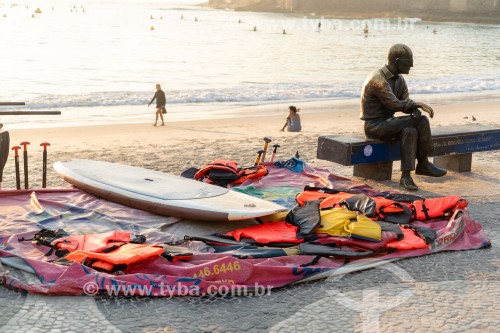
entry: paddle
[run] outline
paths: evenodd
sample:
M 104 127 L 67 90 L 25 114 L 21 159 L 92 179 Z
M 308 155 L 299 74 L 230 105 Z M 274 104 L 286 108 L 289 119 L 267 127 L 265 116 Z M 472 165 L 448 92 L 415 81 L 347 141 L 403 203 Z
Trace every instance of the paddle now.
M 20 178 L 19 159 L 19 149 L 21 149 L 21 146 L 15 146 L 10 149 L 15 151 L 15 166 L 16 184 L 16 189 L 19 190 L 20 188 Z
M 21 142 L 20 145 L 23 146 L 24 150 L 23 148 L 24 172 L 24 179 L 25 189 L 28 189 L 29 187 L 28 172 L 28 156 L 27 145 L 29 145 L 31 143 L 26 141 L 25 142 Z
M 43 148 L 43 161 L 42 180 L 42 188 L 46 188 L 47 169 L 47 146 L 50 146 L 50 143 L 45 142 L 40 144 Z
M 0 135 L 0 190 L 2 185 L 3 179 L 3 173 L 4 167 L 8 158 L 10 145 L 10 136 L 8 131 L 4 132 L 1 132 Z
M 25 104 L 25 102 L 0 102 L 0 106 L 24 106 Z
M 267 137 L 264 137 L 264 147 L 262 157 L 262 162 L 266 162 L 265 161 L 266 156 L 269 143 L 273 140 Z
M 61 111 L 0 111 L 0 115 L 61 115 Z

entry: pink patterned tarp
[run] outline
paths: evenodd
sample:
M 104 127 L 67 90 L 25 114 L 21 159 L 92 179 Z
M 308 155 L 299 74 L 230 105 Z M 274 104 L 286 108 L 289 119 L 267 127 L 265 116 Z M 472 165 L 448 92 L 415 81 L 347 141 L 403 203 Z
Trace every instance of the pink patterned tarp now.
M 314 256 L 300 255 L 284 255 L 265 258 L 247 258 L 219 252 L 199 241 L 190 241 L 180 244 L 193 252 L 192 260 L 184 262 L 170 262 L 162 257 L 140 264 L 133 264 L 123 271 L 113 274 L 103 273 L 77 263 L 66 265 L 50 262 L 58 258 L 49 252 L 49 247 L 34 244 L 29 240 L 41 229 L 63 229 L 71 234 L 87 234 L 120 230 L 145 235 L 148 243 L 177 243 L 186 235 L 206 235 L 225 232 L 246 226 L 255 225 L 257 221 L 226 222 L 220 223 L 184 220 L 173 217 L 159 216 L 102 200 L 75 189 L 46 189 L 31 191 L 0 191 L 0 281 L 3 285 L 37 294 L 56 295 L 92 295 L 97 294 L 169 297 L 179 295 L 210 295 L 229 291 L 248 292 L 281 287 L 320 276 L 349 264 L 345 259 L 322 258 L 312 265 Z M 297 193 L 306 185 L 341 188 L 355 188 L 368 194 L 378 193 L 374 189 L 331 174 L 326 169 L 314 169 L 299 160 L 293 159 L 268 165 L 269 175 L 257 181 L 249 181 L 239 190 L 250 193 L 258 191 L 261 197 L 272 196 L 276 202 L 292 202 L 294 193 L 289 188 L 295 189 Z M 468 210 L 464 209 L 456 212 L 451 219 L 427 221 L 424 225 L 437 231 L 439 237 L 425 249 L 401 251 L 372 258 L 355 260 L 357 269 L 369 268 L 374 263 L 396 258 L 420 256 L 442 251 L 470 250 L 488 247 L 490 243 L 479 223 L 470 218 Z

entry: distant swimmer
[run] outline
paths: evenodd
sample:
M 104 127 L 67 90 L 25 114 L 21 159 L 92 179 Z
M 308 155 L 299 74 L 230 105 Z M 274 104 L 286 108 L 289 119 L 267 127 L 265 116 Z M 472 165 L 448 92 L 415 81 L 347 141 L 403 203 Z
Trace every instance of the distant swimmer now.
M 321 20 L 318 24 L 318 30 L 320 30 L 322 25 Z
M 195 22 L 199 21 L 198 20 L 196 16 L 195 18 Z
M 369 33 L 369 29 L 367 24 L 366 24 L 363 30 L 364 33 L 367 34 Z
M 434 29 L 433 32 L 435 34 L 437 34 L 437 29 Z
M 254 25 L 253 31 L 256 32 L 257 31 L 257 27 L 255 26 Z
M 282 34 L 285 35 L 286 35 L 286 30 L 284 28 Z
M 239 19 L 238 22 L 238 24 L 241 24 L 241 19 Z

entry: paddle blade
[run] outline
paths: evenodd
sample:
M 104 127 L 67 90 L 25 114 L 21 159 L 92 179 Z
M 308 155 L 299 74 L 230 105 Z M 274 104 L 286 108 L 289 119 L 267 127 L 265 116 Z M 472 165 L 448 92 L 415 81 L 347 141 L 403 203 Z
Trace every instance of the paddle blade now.
M 9 132 L 1 132 L 0 135 L 0 186 L 1 188 L 1 183 L 3 179 L 3 173 L 4 167 L 7 161 L 10 149 L 10 137 Z

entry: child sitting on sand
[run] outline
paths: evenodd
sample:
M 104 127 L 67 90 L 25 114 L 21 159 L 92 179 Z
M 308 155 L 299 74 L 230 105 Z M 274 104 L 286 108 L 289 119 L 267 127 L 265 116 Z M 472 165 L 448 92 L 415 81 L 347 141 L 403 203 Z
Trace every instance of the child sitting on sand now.
M 289 106 L 289 113 L 286 119 L 286 121 L 281 130 L 282 132 L 286 127 L 288 132 L 300 132 L 301 130 L 301 124 L 300 117 L 298 113 L 301 109 L 298 109 L 294 106 Z

